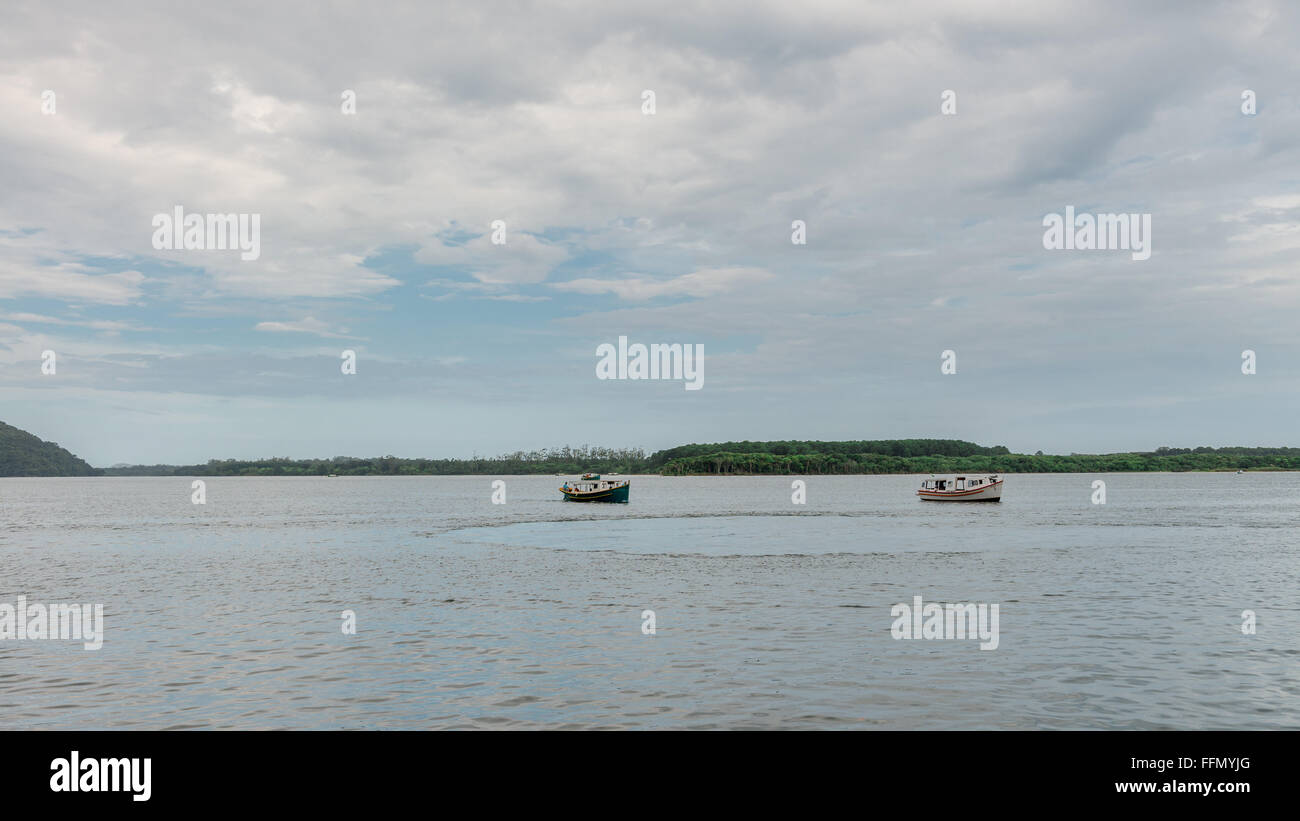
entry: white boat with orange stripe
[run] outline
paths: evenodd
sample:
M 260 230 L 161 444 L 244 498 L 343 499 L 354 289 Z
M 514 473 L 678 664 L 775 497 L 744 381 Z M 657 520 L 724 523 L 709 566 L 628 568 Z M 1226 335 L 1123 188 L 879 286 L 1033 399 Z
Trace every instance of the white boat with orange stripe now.
M 915 492 L 922 500 L 945 501 L 982 501 L 999 502 L 1004 481 L 998 474 L 983 474 L 972 476 L 962 475 L 931 477 L 923 481 L 921 488 Z

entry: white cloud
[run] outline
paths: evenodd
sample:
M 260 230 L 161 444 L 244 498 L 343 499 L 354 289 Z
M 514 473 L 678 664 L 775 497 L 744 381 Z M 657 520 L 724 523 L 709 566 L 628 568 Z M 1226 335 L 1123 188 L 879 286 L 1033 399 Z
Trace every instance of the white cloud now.
M 608 279 L 580 278 L 564 282 L 551 283 L 551 287 L 558 290 L 587 294 L 613 294 L 624 300 L 638 301 L 667 296 L 709 297 L 721 294 L 773 278 L 772 274 L 764 269 L 735 267 L 737 268 L 707 268 L 668 279 L 653 279 L 642 277 L 631 277 L 623 279 Z
M 523 284 L 543 282 L 552 270 L 566 259 L 569 253 L 563 248 L 531 234 L 510 230 L 507 223 L 506 243 L 499 245 L 491 243 L 491 233 L 480 235 L 463 244 L 446 244 L 438 240 L 424 246 L 415 255 L 416 261 L 424 264 L 462 268 L 482 283 L 490 285 Z
M 1295 5 L 1264 0 L 1244 6 L 1104 3 L 978 4 L 732 3 L 687 11 L 580 3 L 543 9 L 455 3 L 433 14 L 419 3 L 372 11 L 344 3 L 308 39 L 299 35 L 314 6 L 230 1 L 217 16 L 165 16 L 84 3 L 70 28 L 64 12 L 37 4 L 0 30 L 0 296 L 13 322 L 135 323 L 176 329 L 176 335 L 112 348 L 122 354 L 202 343 L 222 351 L 330 337 L 372 319 L 378 349 L 399 338 L 430 346 L 409 356 L 456 355 L 468 336 L 452 320 L 469 299 L 483 315 L 529 316 L 492 328 L 510 357 L 475 359 L 475 385 L 499 397 L 540 396 L 557 383 L 535 360 L 555 347 L 529 344 L 545 333 L 584 334 L 695 328 L 759 341 L 716 362 L 708 394 L 750 384 L 756 392 L 793 389 L 795 374 L 839 389 L 885 373 L 935 371 L 922 342 L 950 334 L 988 347 L 987 367 L 963 350 L 963 394 L 977 404 L 982 388 L 1016 413 L 1075 386 L 1063 374 L 1091 374 L 1098 401 L 1139 391 L 1153 372 L 1180 383 L 1205 379 L 1196 359 L 1210 343 L 1242 346 L 1271 331 L 1279 338 L 1267 362 L 1300 361 L 1286 333 L 1300 304 L 1294 273 L 1299 112 L 1284 89 L 1300 72 Z M 1070 204 L 1090 210 L 1152 212 L 1155 255 L 1139 268 L 1114 255 L 1044 254 L 1039 219 Z M 262 258 L 249 263 L 230 253 L 154 251 L 150 217 L 178 204 L 192 212 L 261 213 Z M 445 267 L 418 300 L 401 288 L 407 248 L 421 264 Z M 904 427 L 926 381 L 892 385 Z M 1099 346 L 1132 352 L 1112 373 L 1091 362 Z M 1018 389 L 966 377 L 999 368 L 1022 374 Z M 1259 115 L 1239 115 L 1240 89 L 1261 89 Z M 224 391 L 243 390 L 239 357 L 233 355 Z M 861 415 L 826 404 L 817 410 L 850 426 Z M 957 91 L 958 115 L 940 116 L 940 92 Z M 790 245 L 791 220 L 807 221 L 808 245 Z M 58 114 L 40 114 L 40 92 L 57 90 Z M 357 115 L 339 112 L 342 89 L 357 91 Z M 492 220 L 508 222 L 507 245 L 490 244 Z M 641 115 L 643 88 L 657 91 L 657 114 Z M 22 357 L 47 340 L 20 333 Z M 429 320 L 419 334 L 386 326 L 393 323 Z M 888 366 L 865 361 L 863 351 L 889 351 Z M 534 313 L 485 302 L 538 302 Z M 195 379 L 179 366 L 158 379 Z M 259 24 L 222 28 L 220 18 Z
M 0 298 L 14 298 L 26 296 L 35 296 L 71 302 L 88 302 L 109 305 L 125 305 L 137 300 L 141 294 L 141 287 L 148 279 L 139 271 L 126 271 L 108 274 L 91 273 L 91 269 L 81 264 L 68 262 L 52 266 L 12 264 L 0 259 Z
M 305 333 L 330 338 L 356 339 L 346 334 L 346 328 L 340 328 L 309 316 L 297 321 L 265 321 L 257 324 L 254 330 L 269 332 L 282 332 Z

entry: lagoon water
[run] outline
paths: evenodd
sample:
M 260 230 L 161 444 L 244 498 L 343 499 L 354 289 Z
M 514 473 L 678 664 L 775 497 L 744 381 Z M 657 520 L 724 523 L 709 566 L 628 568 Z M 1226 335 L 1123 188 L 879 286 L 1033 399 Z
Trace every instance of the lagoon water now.
M 189 478 L 1 479 L 0 602 L 102 602 L 106 636 L 101 650 L 84 651 L 80 642 L 0 640 L 0 729 L 671 728 L 1107 729 L 1300 728 L 1300 473 L 1225 474 L 1010 475 L 1001 504 L 927 504 L 914 498 L 917 476 L 807 476 L 807 505 L 791 503 L 791 477 L 689 478 L 634 476 L 629 505 L 561 503 L 555 477 L 207 478 L 206 505 L 192 505 Z M 890 607 L 919 595 L 927 602 L 998 603 L 999 647 L 985 651 L 973 640 L 895 640 Z M 493 478 L 506 480 L 506 504 L 491 504 Z M 1106 505 L 1091 504 L 1096 478 L 1107 481 Z M 356 612 L 356 635 L 340 630 L 343 610 Z M 1244 610 L 1256 613 L 1256 634 L 1242 634 Z M 656 634 L 641 632 L 646 609 L 655 612 Z

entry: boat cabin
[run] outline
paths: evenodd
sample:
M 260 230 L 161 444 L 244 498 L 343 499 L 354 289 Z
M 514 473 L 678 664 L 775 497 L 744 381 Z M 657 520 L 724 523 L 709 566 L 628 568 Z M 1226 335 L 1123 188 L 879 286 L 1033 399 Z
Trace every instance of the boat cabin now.
M 587 473 L 582 476 L 581 480 L 566 481 L 561 490 L 578 493 L 589 493 L 617 488 L 625 484 L 626 480 L 617 480 L 603 479 L 600 474 Z
M 925 490 L 944 491 L 958 491 L 974 489 L 999 482 L 997 474 L 976 476 L 959 476 L 931 478 L 923 481 L 921 488 Z

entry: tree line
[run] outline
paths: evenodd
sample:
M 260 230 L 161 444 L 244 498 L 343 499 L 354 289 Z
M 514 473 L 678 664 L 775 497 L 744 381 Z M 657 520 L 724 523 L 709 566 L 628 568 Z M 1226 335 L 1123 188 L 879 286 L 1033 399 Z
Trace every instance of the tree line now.
M 105 475 L 285 476 L 575 474 L 587 472 L 632 474 L 658 473 L 664 475 L 759 475 L 980 473 L 1084 473 L 1156 471 L 1300 470 L 1300 448 L 1164 448 L 1146 452 L 1056 455 L 1011 453 L 1005 446 L 984 446 L 961 440 L 937 439 L 815 441 L 795 440 L 688 444 L 647 454 L 642 449 L 571 446 L 465 459 L 426 459 L 389 456 L 365 458 L 341 456 L 324 459 L 297 459 L 214 460 L 198 465 L 119 466 L 102 470 Z
M 627 473 L 644 472 L 647 460 L 644 450 L 637 448 L 609 448 L 584 445 L 526 452 L 522 451 L 490 457 L 475 456 L 467 459 L 400 458 L 392 455 L 366 458 L 343 456 L 320 459 L 292 459 L 284 457 L 249 460 L 229 459 L 209 461 L 205 464 L 185 465 L 120 466 L 104 469 L 104 475 L 263 476 L 450 475 L 540 474 L 554 473 L 574 474 L 592 471 Z
M 809 474 L 1075 473 L 1220 471 L 1243 470 L 1300 470 L 1300 448 L 1201 448 L 1191 449 L 1162 448 L 1157 451 L 1107 454 L 1030 455 L 1007 452 L 958 455 L 932 455 L 899 456 L 881 453 L 820 451 L 786 454 L 750 451 L 744 452 L 721 450 L 672 459 L 660 465 L 659 472 L 665 475 Z

